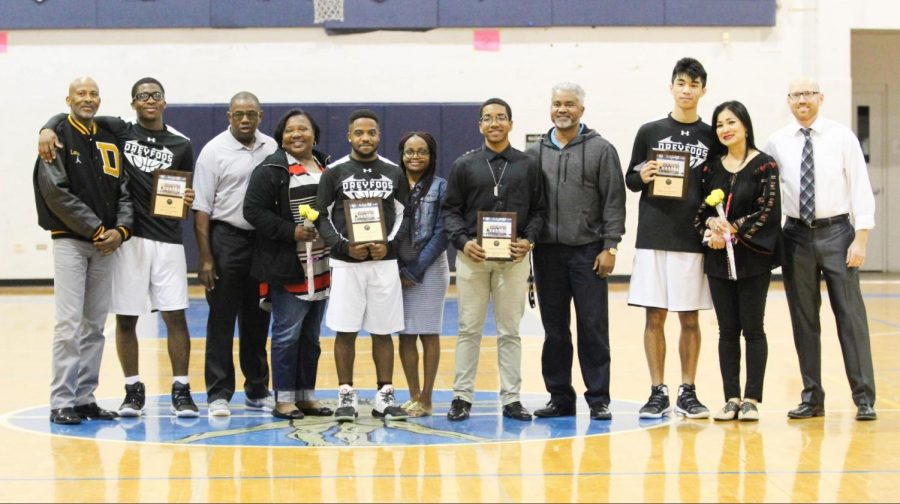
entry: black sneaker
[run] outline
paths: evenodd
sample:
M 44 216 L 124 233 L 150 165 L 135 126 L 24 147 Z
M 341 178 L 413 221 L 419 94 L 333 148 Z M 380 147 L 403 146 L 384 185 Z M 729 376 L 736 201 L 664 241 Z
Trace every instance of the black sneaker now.
M 192 398 L 189 384 L 183 384 L 176 382 L 172 384 L 171 401 L 171 410 L 178 418 L 190 418 L 199 416 L 199 410 Z
M 122 404 L 119 408 L 118 413 L 121 417 L 139 417 L 145 412 L 145 387 L 142 382 L 138 382 L 132 385 L 125 385 L 125 398 Z
M 677 413 L 691 419 L 702 419 L 709 418 L 710 414 L 709 409 L 699 401 L 696 394 L 695 385 L 691 384 L 682 384 L 679 388 L 678 396 L 675 409 Z
M 351 389 L 347 389 L 339 394 L 338 406 L 334 412 L 335 420 L 339 422 L 354 422 L 358 416 L 358 398 L 355 390 Z
M 661 418 L 669 412 L 670 404 L 667 386 L 663 384 L 651 387 L 651 394 L 646 404 L 640 410 L 639 417 L 647 419 L 657 419 Z

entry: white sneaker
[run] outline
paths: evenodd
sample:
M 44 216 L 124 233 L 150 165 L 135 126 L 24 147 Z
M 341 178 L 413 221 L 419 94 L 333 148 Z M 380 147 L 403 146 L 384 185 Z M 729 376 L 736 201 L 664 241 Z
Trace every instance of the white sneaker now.
M 229 402 L 224 399 L 217 399 L 208 405 L 208 415 L 215 417 L 227 417 L 231 415 L 231 411 L 230 409 Z
M 744 401 L 741 405 L 740 410 L 738 416 L 739 421 L 744 422 L 754 422 L 759 420 L 759 413 L 757 408 L 755 404 L 749 401 Z
M 257 399 L 245 398 L 245 405 L 246 409 L 250 410 L 270 412 L 274 410 L 276 405 L 274 397 L 270 394 L 262 398 Z
M 392 385 L 384 385 L 376 394 L 374 406 L 372 410 L 373 417 L 384 418 L 387 420 L 404 420 L 409 417 L 407 411 L 395 405 L 394 393 L 394 389 Z
M 726 403 L 721 410 L 720 410 L 714 414 L 713 419 L 716 421 L 728 421 L 735 420 L 738 416 L 741 406 L 738 402 L 731 400 Z
M 346 387 L 342 386 L 339 393 L 338 407 L 336 409 L 334 415 L 337 422 L 353 422 L 358 416 L 358 398 L 355 390 L 350 387 Z

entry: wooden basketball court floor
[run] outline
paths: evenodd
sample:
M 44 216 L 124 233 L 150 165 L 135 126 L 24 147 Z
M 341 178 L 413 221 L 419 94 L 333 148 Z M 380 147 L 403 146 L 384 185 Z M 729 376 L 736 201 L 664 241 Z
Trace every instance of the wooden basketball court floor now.
M 864 282 L 878 389 L 877 422 L 857 422 L 826 297 L 823 306 L 823 378 L 827 393 L 825 418 L 789 422 L 785 412 L 798 402 L 801 387 L 783 288 L 773 282 L 767 308 L 769 358 L 760 423 L 743 423 L 677 419 L 646 426 L 633 421 L 650 388 L 642 344 L 643 311 L 626 305 L 626 287 L 615 284 L 610 292 L 613 418 L 634 428 L 583 431 L 585 435 L 554 437 L 553 428 L 536 421 L 524 430 L 494 415 L 488 423 L 503 440 L 471 443 L 396 444 L 387 436 L 367 446 L 263 446 L 238 442 L 232 446 L 154 442 L 148 426 L 146 439 L 82 437 L 78 430 L 50 433 L 44 413 L 26 418 L 34 427 L 17 420 L 26 410 L 47 406 L 54 302 L 45 290 L 4 289 L 0 295 L 0 385 L 0 501 L 463 501 L 467 502 L 566 501 L 896 501 L 900 478 L 900 280 L 896 276 L 866 275 Z M 703 342 L 697 382 L 699 397 L 714 411 L 723 404 L 717 357 L 715 316 L 711 311 L 701 314 Z M 529 312 L 523 325 L 524 403 L 533 410 L 547 400 L 540 373 L 542 335 L 536 313 Z M 141 373 L 151 395 L 167 396 L 171 379 L 164 339 L 141 339 Z M 113 338 L 108 336 L 98 394 L 105 406 L 116 406 L 121 399 L 122 381 Z M 495 339 L 485 337 L 477 389 L 495 393 L 498 386 Z M 666 380 L 674 394 L 679 381 L 676 317 L 669 317 Z M 454 339 L 442 337 L 442 359 L 436 389 L 451 390 Z M 319 380 L 321 389 L 336 388 L 331 338 L 324 338 Z M 195 394 L 203 391 L 203 338 L 193 339 L 191 378 Z M 368 338 L 358 341 L 357 382 L 374 381 Z M 398 391 L 406 386 L 398 360 L 394 368 Z M 589 425 L 583 401 L 579 406 L 579 426 Z M 446 401 L 436 405 L 436 423 L 446 411 Z M 575 388 L 583 392 L 576 363 Z M 198 399 L 204 423 L 206 402 Z M 113 335 L 111 317 L 106 334 Z

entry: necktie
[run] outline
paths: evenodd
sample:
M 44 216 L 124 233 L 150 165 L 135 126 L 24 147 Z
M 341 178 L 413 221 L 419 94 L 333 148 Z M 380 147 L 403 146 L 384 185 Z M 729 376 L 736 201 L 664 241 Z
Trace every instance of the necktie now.
M 802 128 L 801 131 L 806 139 L 803 148 L 801 162 L 799 208 L 800 219 L 810 226 L 815 219 L 815 175 L 813 155 L 813 148 L 810 135 L 811 130 L 807 128 Z

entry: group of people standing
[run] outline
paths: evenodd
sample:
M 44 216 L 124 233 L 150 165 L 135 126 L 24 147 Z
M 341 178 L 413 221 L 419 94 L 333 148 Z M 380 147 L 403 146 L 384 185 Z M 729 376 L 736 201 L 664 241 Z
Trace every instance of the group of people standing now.
M 867 230 L 874 226 L 874 202 L 859 144 L 849 129 L 817 115 L 823 95 L 813 80 L 792 81 L 787 101 L 797 121 L 774 134 L 762 151 L 757 148 L 749 113 L 739 101 L 721 103 L 706 125 L 696 110 L 706 90 L 707 74 L 698 60 L 682 58 L 671 72 L 672 113 L 642 126 L 636 136 L 630 162 L 623 173 L 615 147 L 583 122 L 585 92 L 578 84 L 560 83 L 551 90 L 551 129 L 525 153 L 510 146 L 512 107 L 499 97 L 483 102 L 477 121 L 484 145 L 456 159 L 446 180 L 437 175 L 437 141 L 428 131 L 405 134 L 398 146 L 399 165 L 380 155 L 379 117 L 369 109 L 355 110 L 347 120 L 350 155 L 334 162 L 317 148 L 320 130 L 313 116 L 298 108 L 284 114 L 270 137 L 257 130 L 264 111 L 253 93 L 240 92 L 229 102 L 229 128 L 207 143 L 193 167 L 191 141 L 163 122 L 165 91 L 157 79 L 143 78 L 131 89 L 137 124 L 95 116 L 101 100 L 94 80 L 79 78 L 69 88 L 70 113 L 53 117 L 41 132 L 34 179 L 39 221 L 54 237 L 56 317 L 50 421 L 64 424 L 142 414 L 146 392 L 138 373 L 135 325 L 148 296 L 166 323 L 173 376 L 171 411 L 178 416 L 198 416 L 187 378 L 190 343 L 184 312 L 189 303 L 180 221 L 153 215 L 149 204 L 154 170 L 193 171 L 193 189 L 185 192 L 184 204 L 192 208 L 200 259 L 198 277 L 209 303 L 205 371 L 209 416 L 229 416 L 236 384 L 231 344 L 237 322 L 246 406 L 286 419 L 333 415 L 339 421 L 355 421 L 359 412 L 354 376 L 357 334 L 370 333 L 377 386 L 371 414 L 391 421 L 433 414 L 432 393 L 439 364 L 443 306 L 449 283 L 448 243 L 455 246 L 459 320 L 450 421 L 466 421 L 473 405 L 483 329 L 489 304 L 496 320 L 502 415 L 515 420 L 533 419 L 521 401 L 521 340 L 518 332 L 533 278 L 545 334 L 541 369 L 550 400 L 534 417 L 575 416 L 577 398 L 571 380 L 574 351 L 570 306 L 574 300 L 577 350 L 591 419 L 610 420 L 610 356 L 607 284 L 625 228 L 625 188 L 641 193 L 635 255 L 628 304 L 646 308 L 644 343 L 652 388 L 639 416 L 656 419 L 672 411 L 664 374 L 666 341 L 663 329 L 669 311 L 679 313 L 681 379 L 674 410 L 691 419 L 711 415 L 697 397 L 695 381 L 700 345 L 698 310 L 714 308 L 719 322 L 719 358 L 726 404 L 713 415 L 716 420 L 758 420 L 767 356 L 763 314 L 772 270 L 782 265 L 804 386 L 801 404 L 788 415 L 804 419 L 824 414 L 820 364 L 819 283 L 825 276 L 859 420 L 875 419 L 874 375 L 858 271 L 865 257 Z M 106 313 L 117 315 L 117 348 L 127 394 L 118 412 L 103 410 L 95 400 Z M 508 261 L 490 261 L 478 238 L 479 212 L 516 214 Z M 322 322 L 336 332 L 334 351 L 339 391 L 335 410 L 321 403 L 315 394 Z M 379 199 L 385 236 L 381 241 L 353 241 L 344 201 Z M 680 197 L 658 197 L 653 184 L 666 172 L 657 153 L 687 153 Z M 411 399 L 400 405 L 395 402 L 393 333 L 399 333 L 399 354 Z M 741 333 L 746 341 L 747 382 L 741 391 Z M 266 342 L 271 318 L 271 393 Z

